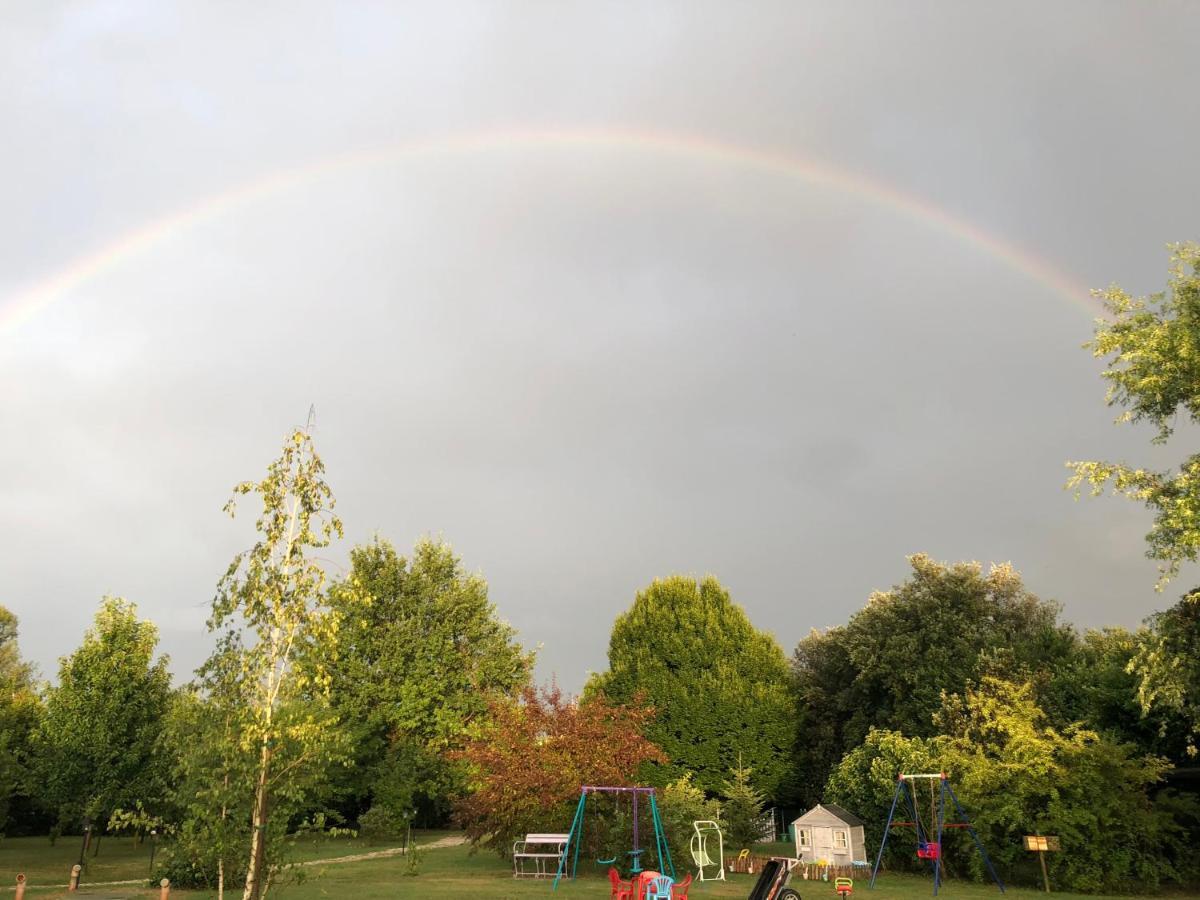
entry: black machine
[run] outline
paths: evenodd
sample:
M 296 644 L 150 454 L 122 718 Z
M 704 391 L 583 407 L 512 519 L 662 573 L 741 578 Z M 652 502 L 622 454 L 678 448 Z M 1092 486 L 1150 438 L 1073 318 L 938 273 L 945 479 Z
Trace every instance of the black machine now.
M 749 896 L 747 900 L 801 900 L 801 895 L 793 889 L 787 886 L 790 874 L 790 870 L 787 860 L 779 858 L 772 858 L 764 865 L 759 878 Z

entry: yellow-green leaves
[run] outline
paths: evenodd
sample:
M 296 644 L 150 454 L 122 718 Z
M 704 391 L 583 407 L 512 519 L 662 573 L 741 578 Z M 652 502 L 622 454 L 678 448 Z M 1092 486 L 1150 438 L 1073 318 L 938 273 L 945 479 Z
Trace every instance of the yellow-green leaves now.
M 262 508 L 255 522 L 259 537 L 252 548 L 236 556 L 218 585 L 209 628 L 222 632 L 217 651 L 202 671 L 210 696 L 239 727 L 227 736 L 257 760 L 252 769 L 230 766 L 228 753 L 214 756 L 224 771 L 249 780 L 242 789 L 254 796 L 245 899 L 254 900 L 262 894 L 278 861 L 279 840 L 290 810 L 299 809 L 333 764 L 347 755 L 346 739 L 327 701 L 329 685 L 327 662 L 336 658 L 341 613 L 326 603 L 326 573 L 313 553 L 342 535 L 342 523 L 333 513 L 334 497 L 323 478 L 324 468 L 307 431 L 296 430 L 285 441 L 279 457 L 270 464 L 263 480 L 239 482 L 225 510 L 233 516 L 237 497 L 259 496 Z
M 1095 338 L 1088 344 L 1095 356 L 1109 360 L 1103 376 L 1108 382 L 1107 403 L 1124 408 L 1117 422 L 1151 422 L 1157 430 L 1153 443 L 1166 443 L 1173 434 L 1181 413 L 1195 422 L 1200 422 L 1200 245 L 1190 243 L 1173 246 L 1167 291 L 1135 299 L 1116 286 L 1097 293 L 1113 318 L 1097 320 Z M 1160 561 L 1159 589 L 1177 575 L 1182 562 L 1196 561 L 1200 546 L 1200 455 L 1186 458 L 1178 473 L 1150 471 L 1117 463 L 1090 461 L 1068 462 L 1074 473 L 1066 485 L 1078 492 L 1086 485 L 1095 496 L 1111 485 L 1113 492 L 1146 504 L 1156 516 L 1147 538 L 1149 557 Z

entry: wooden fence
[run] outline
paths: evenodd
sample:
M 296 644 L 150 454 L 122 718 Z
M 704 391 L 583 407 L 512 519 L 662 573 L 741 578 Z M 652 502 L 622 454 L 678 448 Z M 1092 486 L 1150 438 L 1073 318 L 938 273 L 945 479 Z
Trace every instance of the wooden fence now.
M 834 866 L 809 863 L 797 865 L 792 871 L 792 882 L 805 880 L 816 881 L 827 880 L 832 881 L 837 877 L 860 878 L 869 877 L 871 868 L 859 866 Z M 726 872 L 737 873 L 758 873 L 772 857 L 754 854 L 741 858 L 730 856 L 725 859 Z

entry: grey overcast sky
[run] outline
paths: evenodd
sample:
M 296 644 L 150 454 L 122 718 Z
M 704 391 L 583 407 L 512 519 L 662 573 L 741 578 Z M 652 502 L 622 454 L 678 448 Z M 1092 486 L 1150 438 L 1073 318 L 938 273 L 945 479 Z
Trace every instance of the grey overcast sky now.
M 1116 457 L 1166 466 L 1194 435 L 1152 454 L 1146 432 L 1112 426 L 1097 363 L 1083 349 L 1093 314 L 1062 283 L 1160 290 L 1170 241 L 1200 238 L 1200 33 L 1195 2 L 322 3 L 9 0 L 0 24 L 0 598 L 21 617 L 22 647 L 48 677 L 80 639 L 103 593 L 125 595 L 158 624 L 180 679 L 208 653 L 203 624 L 217 577 L 253 532 L 220 513 L 233 483 L 258 476 L 315 403 L 318 441 L 348 534 L 330 562 L 340 572 L 349 546 L 379 533 L 405 549 L 422 534 L 443 535 L 490 584 L 493 602 L 539 655 L 539 675 L 574 689 L 603 664 L 611 621 L 655 575 L 713 573 L 789 653 L 804 633 L 843 622 L 871 593 L 905 578 L 907 554 L 1012 563 L 1079 626 L 1134 625 L 1195 581 L 1191 571 L 1164 596 L 1143 553 L 1147 514 L 1124 500 L 1074 501 L 1063 488 L 1067 458 Z

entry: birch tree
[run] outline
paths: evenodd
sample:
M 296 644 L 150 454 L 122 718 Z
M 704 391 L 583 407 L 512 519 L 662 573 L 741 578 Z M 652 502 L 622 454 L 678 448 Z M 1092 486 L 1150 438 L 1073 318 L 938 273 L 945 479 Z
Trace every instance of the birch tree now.
M 217 654 L 224 677 L 239 683 L 222 688 L 223 695 L 240 697 L 246 709 L 239 721 L 241 746 L 254 756 L 249 846 L 243 900 L 258 900 L 265 895 L 278 860 L 271 856 L 291 812 L 300 809 L 324 771 L 344 755 L 344 745 L 327 703 L 328 678 L 320 661 L 336 653 L 338 616 L 325 602 L 325 573 L 312 553 L 342 536 L 342 524 L 333 512 L 334 499 L 308 430 L 296 430 L 286 439 L 280 457 L 270 464 L 265 479 L 238 484 L 225 510 L 233 516 L 238 498 L 256 494 L 263 506 L 255 524 L 259 537 L 253 547 L 235 557 L 218 586 L 209 628 L 221 633 Z M 296 663 L 302 657 L 316 662 L 302 666 Z

